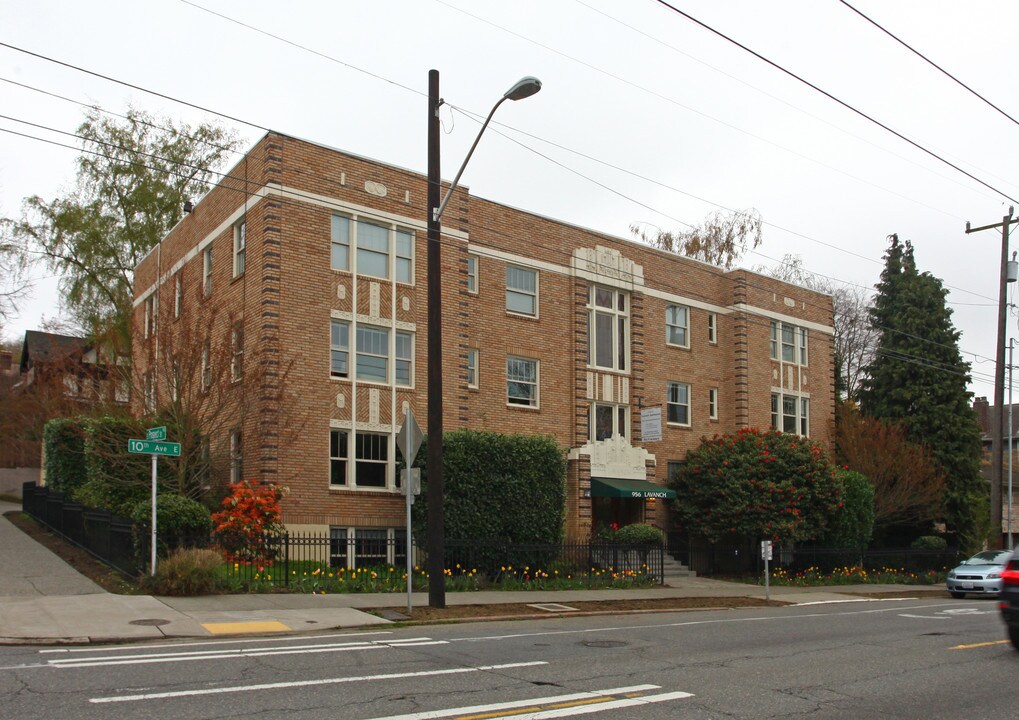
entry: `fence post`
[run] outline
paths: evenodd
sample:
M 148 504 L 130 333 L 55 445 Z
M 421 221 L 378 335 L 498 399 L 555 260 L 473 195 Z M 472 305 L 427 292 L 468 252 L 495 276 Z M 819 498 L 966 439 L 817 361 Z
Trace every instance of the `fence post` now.
M 290 582 L 289 560 L 290 558 L 290 535 L 289 531 L 284 531 L 284 564 L 285 586 L 289 588 Z
M 664 560 L 665 548 L 664 544 L 659 544 L 659 568 L 660 584 L 664 586 L 665 585 L 664 570 Z

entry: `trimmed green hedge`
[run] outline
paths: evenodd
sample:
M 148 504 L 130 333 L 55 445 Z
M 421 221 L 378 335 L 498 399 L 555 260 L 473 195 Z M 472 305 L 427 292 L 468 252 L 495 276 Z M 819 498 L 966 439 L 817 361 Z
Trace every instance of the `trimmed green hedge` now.
M 54 418 L 44 425 L 43 438 L 45 461 L 45 476 L 47 486 L 58 492 L 69 494 L 86 481 L 86 469 L 84 445 L 86 432 L 83 418 Z
M 621 527 L 614 535 L 614 542 L 627 545 L 642 545 L 647 544 L 651 545 L 664 543 L 665 539 L 664 533 L 656 527 L 645 523 L 635 523 Z
M 829 528 L 822 543 L 831 547 L 865 549 L 871 541 L 874 523 L 874 488 L 868 479 L 861 473 L 843 468 L 836 468 L 836 481 L 840 486 L 841 502 L 837 512 L 832 518 Z
M 544 436 L 504 435 L 498 433 L 461 430 L 444 434 L 443 460 L 444 474 L 444 524 L 446 540 L 473 540 L 496 539 L 509 543 L 561 543 L 564 531 L 566 462 L 564 455 L 553 438 Z M 415 530 L 420 541 L 424 543 L 427 524 L 427 474 L 424 467 L 428 448 L 422 447 L 415 465 L 422 466 L 422 493 L 414 507 Z

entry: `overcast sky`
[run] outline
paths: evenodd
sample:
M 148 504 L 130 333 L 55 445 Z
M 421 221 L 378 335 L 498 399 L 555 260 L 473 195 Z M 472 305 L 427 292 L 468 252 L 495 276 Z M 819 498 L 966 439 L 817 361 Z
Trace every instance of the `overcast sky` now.
M 870 289 L 878 279 L 890 232 L 914 242 L 918 266 L 945 281 L 976 395 L 992 395 L 1000 232 L 963 234 L 967 219 L 977 226 L 1000 221 L 1019 192 L 1018 126 L 956 85 L 837 0 L 677 0 L 672 4 L 949 160 L 1003 193 L 988 189 L 653 0 L 393 0 L 310 2 L 182 0 L 60 2 L 7 0 L 0 8 L 0 41 L 252 123 L 425 173 L 427 70 L 440 70 L 442 97 L 452 106 L 483 115 L 520 76 L 537 75 L 545 87 L 536 97 L 502 106 L 461 181 L 478 196 L 626 238 L 632 223 L 682 230 L 718 208 L 757 208 L 765 222 L 763 245 L 740 264 L 772 266 L 789 252 L 800 256 L 807 270 Z M 958 2 L 850 0 L 852 5 L 1015 117 L 1019 117 L 1015 52 L 1009 29 L 1019 27 L 1019 3 L 1006 0 Z M 129 106 L 189 122 L 216 121 L 236 130 L 249 146 L 263 131 L 0 46 L 0 114 L 72 132 L 82 120 L 82 106 L 14 85 L 9 80 L 119 113 Z M 0 132 L 0 215 L 17 216 L 22 198 L 36 193 L 47 199 L 73 187 L 75 151 Z M 443 113 L 443 177 L 452 178 L 478 130 L 478 123 L 448 106 Z M 4 333 L 13 338 L 59 312 L 56 280 L 41 272 L 36 291 Z M 0 118 L 0 127 L 74 145 L 75 140 Z M 1015 313 L 1009 317 L 1009 336 L 1018 334 Z

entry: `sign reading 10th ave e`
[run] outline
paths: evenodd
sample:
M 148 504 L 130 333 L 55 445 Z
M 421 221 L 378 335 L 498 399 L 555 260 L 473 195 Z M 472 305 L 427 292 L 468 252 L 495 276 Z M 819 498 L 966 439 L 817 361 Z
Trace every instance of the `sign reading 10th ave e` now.
M 172 456 L 180 456 L 180 443 L 161 441 L 154 441 L 135 439 L 129 439 L 128 446 L 128 452 L 133 453 Z

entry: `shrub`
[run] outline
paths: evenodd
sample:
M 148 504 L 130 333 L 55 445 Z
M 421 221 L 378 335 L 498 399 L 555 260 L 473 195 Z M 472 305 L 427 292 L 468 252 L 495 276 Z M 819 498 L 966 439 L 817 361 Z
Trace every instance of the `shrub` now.
M 824 545 L 831 547 L 863 549 L 869 545 L 873 532 L 875 512 L 874 507 L 874 488 L 868 479 L 860 473 L 843 468 L 836 469 L 836 479 L 840 486 L 840 494 L 842 506 L 835 514 L 828 530 L 822 539 Z
M 191 548 L 176 550 L 158 565 L 155 576 L 146 576 L 142 583 L 143 588 L 152 594 L 174 596 L 186 596 L 210 594 L 224 589 L 226 583 L 223 570 L 223 561 L 220 555 L 212 550 Z
M 43 434 L 43 441 L 45 460 L 45 474 L 47 486 L 58 492 L 69 494 L 86 481 L 86 469 L 84 448 L 86 418 L 55 418 L 45 424 Z
M 614 539 L 617 543 L 629 545 L 660 544 L 664 542 L 664 533 L 659 529 L 653 526 L 643 523 L 637 523 L 624 526 L 618 530 Z
M 808 439 L 792 434 L 743 428 L 734 435 L 717 435 L 710 439 L 704 438 L 699 446 L 688 453 L 687 463 L 671 483 L 681 500 L 676 505 L 678 519 L 684 529 L 713 543 L 730 536 L 771 539 L 782 543 L 815 538 L 823 535 L 833 517 L 842 506 L 835 470 L 823 449 Z
M 270 561 L 275 553 L 266 543 L 265 536 L 271 533 L 278 534 L 283 531 L 279 501 L 286 489 L 275 483 L 264 483 L 254 480 L 230 484 L 231 494 L 222 500 L 222 510 L 212 515 L 213 531 L 216 539 L 231 561 Z
M 168 549 L 183 546 L 207 546 L 212 523 L 209 511 L 199 502 L 179 495 L 166 493 L 157 496 L 157 551 L 160 556 L 166 556 Z M 136 542 L 141 556 L 148 555 L 151 532 L 151 498 L 136 503 L 132 511 L 131 517 L 135 524 L 137 533 Z
M 927 535 L 916 538 L 911 544 L 911 549 L 938 551 L 943 551 L 947 549 L 947 542 L 945 538 L 940 536 Z

